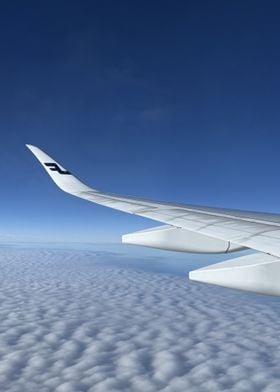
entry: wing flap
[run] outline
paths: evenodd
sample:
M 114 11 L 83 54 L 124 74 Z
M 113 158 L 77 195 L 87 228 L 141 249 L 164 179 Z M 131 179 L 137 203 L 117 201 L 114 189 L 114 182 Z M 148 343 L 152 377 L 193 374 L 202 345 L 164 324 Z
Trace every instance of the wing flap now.
M 261 254 L 252 254 L 240 257 L 223 262 L 198 269 L 189 273 L 189 279 L 195 281 L 213 284 L 225 287 L 254 292 L 263 294 L 280 296 L 280 259 L 271 255 L 259 253 Z
M 222 253 L 226 253 L 243 250 L 245 248 L 233 244 L 229 244 L 229 242 L 209 237 L 199 233 L 168 225 L 164 225 L 127 234 L 122 236 L 122 242 L 124 243 L 145 246 L 154 248 L 184 252 L 197 253 L 215 253 L 213 254 Z

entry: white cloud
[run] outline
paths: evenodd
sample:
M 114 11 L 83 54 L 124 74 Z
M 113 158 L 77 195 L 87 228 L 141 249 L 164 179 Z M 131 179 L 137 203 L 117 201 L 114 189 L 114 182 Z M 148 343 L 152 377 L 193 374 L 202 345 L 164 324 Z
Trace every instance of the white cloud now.
M 33 391 L 47 392 L 124 391 L 148 392 L 159 391 L 173 392 L 188 391 L 254 391 L 278 392 L 280 388 L 280 353 L 278 349 L 280 336 L 279 301 L 275 298 L 242 293 L 216 287 L 193 283 L 182 277 L 165 274 L 110 267 L 115 256 L 108 255 L 111 263 L 102 265 L 105 256 L 91 252 L 80 252 L 40 250 L 1 249 L 0 254 L 0 390 L 16 392 Z

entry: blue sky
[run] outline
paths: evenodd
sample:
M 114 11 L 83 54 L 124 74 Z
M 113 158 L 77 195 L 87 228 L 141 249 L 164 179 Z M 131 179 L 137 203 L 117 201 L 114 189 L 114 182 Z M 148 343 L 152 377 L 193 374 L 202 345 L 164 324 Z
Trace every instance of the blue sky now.
M 228 2 L 220 1 L 132 2 L 96 1 L 14 2 L 1 5 L 0 19 L 1 47 L 0 77 L 1 177 L 2 185 L 0 237 L 4 241 L 68 241 L 117 242 L 122 234 L 158 224 L 151 221 L 106 209 L 64 194 L 55 187 L 23 144 L 28 143 L 38 145 L 90 185 L 108 191 L 170 201 L 254 210 L 280 212 L 279 160 L 280 140 L 280 60 L 279 49 L 280 31 L 278 2 L 242 1 Z

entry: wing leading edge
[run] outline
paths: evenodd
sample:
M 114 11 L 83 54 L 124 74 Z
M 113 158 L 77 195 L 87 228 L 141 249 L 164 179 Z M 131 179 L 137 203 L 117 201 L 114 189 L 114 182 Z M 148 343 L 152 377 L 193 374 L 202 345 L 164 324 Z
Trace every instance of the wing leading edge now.
M 53 180 L 62 190 L 73 195 L 101 205 L 125 212 L 145 217 L 168 225 L 201 235 L 201 239 L 206 238 L 213 238 L 226 243 L 229 251 L 231 247 L 234 251 L 245 247 L 269 254 L 274 257 L 280 257 L 280 217 L 276 215 L 268 214 L 244 212 L 233 210 L 229 210 L 153 201 L 129 196 L 123 196 L 99 191 L 89 187 L 75 177 L 65 168 L 37 147 L 30 145 L 26 145 L 36 157 Z M 271 294 L 271 292 L 258 291 L 250 286 L 248 290 Z M 262 264 L 267 262 L 271 266 L 271 261 L 264 258 Z M 206 281 L 207 272 L 203 274 L 203 281 Z M 199 275 L 194 279 L 193 274 L 189 276 L 195 280 L 199 280 Z M 246 290 L 246 284 L 241 287 Z M 209 274 L 213 276 L 213 270 Z M 227 265 L 227 272 L 230 266 Z M 231 268 L 236 269 L 236 265 Z M 223 286 L 229 286 L 227 283 Z M 278 295 L 280 295 L 280 286 Z

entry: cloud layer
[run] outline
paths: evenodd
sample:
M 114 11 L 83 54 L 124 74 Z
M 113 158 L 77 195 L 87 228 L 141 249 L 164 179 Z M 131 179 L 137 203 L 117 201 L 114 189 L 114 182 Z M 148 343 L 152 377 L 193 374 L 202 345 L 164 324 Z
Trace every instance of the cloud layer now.
M 32 391 L 48 392 L 121 391 L 145 392 L 164 391 L 168 392 L 191 391 L 251 391 L 280 392 L 280 334 L 279 299 L 237 292 L 216 287 L 190 282 L 184 277 L 105 266 L 100 261 L 105 256 L 91 252 L 79 252 L 43 250 L 21 250 L 1 249 L 0 254 L 0 390 L 17 392 Z M 108 254 L 111 264 L 115 256 Z

